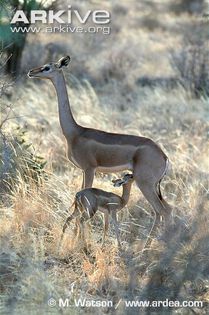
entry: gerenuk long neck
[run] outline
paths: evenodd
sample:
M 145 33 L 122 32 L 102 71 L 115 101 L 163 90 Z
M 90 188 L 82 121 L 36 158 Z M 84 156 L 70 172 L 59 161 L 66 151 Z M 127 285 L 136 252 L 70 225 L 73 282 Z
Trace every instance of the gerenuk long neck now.
M 128 202 L 130 197 L 130 193 L 132 184 L 132 181 L 129 181 L 129 182 L 123 185 L 123 193 L 121 197 L 122 201 L 122 206 L 124 207 Z
M 76 135 L 79 131 L 81 127 L 76 123 L 72 114 L 68 97 L 65 79 L 63 74 L 61 70 L 52 80 L 52 82 L 56 90 L 58 102 L 60 124 L 64 135 L 68 141 Z

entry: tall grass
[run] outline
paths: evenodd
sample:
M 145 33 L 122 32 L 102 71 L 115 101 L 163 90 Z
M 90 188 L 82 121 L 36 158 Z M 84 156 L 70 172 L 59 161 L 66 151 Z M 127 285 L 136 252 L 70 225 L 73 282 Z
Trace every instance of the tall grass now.
M 82 83 L 72 78 L 69 92 L 75 116 L 80 123 L 113 131 L 116 126 L 118 131 L 127 133 L 151 135 L 169 154 L 172 167 L 163 184 L 165 197 L 173 206 L 174 225 L 168 234 L 162 234 L 161 238 L 153 243 L 148 256 L 144 258 L 139 254 L 153 221 L 152 211 L 137 188 L 133 188 L 129 206 L 119 214 L 124 251 L 122 254 L 118 252 L 112 227 L 110 231 L 105 248 L 101 250 L 102 222 L 98 216 L 93 220 L 91 231 L 87 226 L 85 232 L 88 251 L 76 235 L 74 222 L 67 231 L 60 248 L 58 247 L 64 221 L 68 214 L 68 209 L 81 185 L 81 172 L 68 162 L 65 156 L 64 142 L 59 127 L 55 98 L 50 91 L 51 102 L 47 102 L 47 85 L 36 86 L 34 82 L 24 89 L 22 99 L 16 101 L 16 106 L 21 109 L 24 103 L 31 102 L 31 106 L 25 107 L 25 115 L 18 123 L 27 126 L 27 136 L 33 143 L 37 149 L 48 162 L 46 166 L 47 178 L 38 186 L 30 175 L 30 181 L 26 183 L 21 172 L 7 197 L 7 203 L 1 205 L 1 290 L 8 308 L 18 313 L 20 309 L 37 313 L 36 307 L 47 310 L 47 300 L 51 298 L 68 297 L 72 285 L 74 289 L 70 299 L 81 297 L 113 300 L 116 306 L 120 299 L 141 297 L 152 300 L 170 298 L 189 299 L 204 299 L 207 285 L 208 251 L 207 247 L 208 195 L 208 178 L 207 174 L 208 160 L 207 134 L 209 125 L 201 114 L 198 120 L 194 121 L 193 116 L 200 107 L 204 113 L 205 99 L 196 102 L 181 88 L 175 91 L 164 92 L 159 88 L 148 90 L 141 101 L 140 105 L 128 109 L 128 116 L 114 108 L 110 112 L 100 102 L 96 92 L 86 80 Z M 112 187 L 110 179 L 113 175 L 97 176 L 93 186 L 121 193 Z M 45 129 L 34 129 L 42 119 L 47 120 Z M 126 311 L 123 301 L 116 312 L 120 314 Z M 38 89 L 43 91 L 41 107 L 37 95 Z M 201 279 L 202 290 L 191 289 Z M 139 276 L 145 262 L 148 268 L 144 276 Z M 32 119 L 27 118 L 30 111 L 34 113 Z M 179 109 L 183 113 L 179 118 Z M 75 307 L 75 313 L 80 312 Z M 132 286 L 133 292 L 128 291 Z M 193 122 L 192 128 L 189 121 Z

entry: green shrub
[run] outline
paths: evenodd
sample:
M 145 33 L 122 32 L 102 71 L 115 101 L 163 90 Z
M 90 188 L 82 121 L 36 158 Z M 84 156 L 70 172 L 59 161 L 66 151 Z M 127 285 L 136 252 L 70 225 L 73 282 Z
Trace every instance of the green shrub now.
M 5 136 L 2 132 L 0 138 L 0 185 L 0 191 L 5 191 L 5 189 L 11 189 L 13 184 L 17 182 L 18 178 L 20 177 L 26 182 L 32 181 L 38 185 L 43 179 L 46 179 L 46 174 L 44 169 L 46 162 L 41 156 L 37 155 L 31 143 L 28 143 L 25 139 L 25 132 L 19 128 L 15 131 L 15 136 L 11 137 Z

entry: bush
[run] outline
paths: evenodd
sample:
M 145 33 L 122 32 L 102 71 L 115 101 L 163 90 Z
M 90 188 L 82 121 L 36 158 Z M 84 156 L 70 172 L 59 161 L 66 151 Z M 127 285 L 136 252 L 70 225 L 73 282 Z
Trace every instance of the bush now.
M 19 128 L 16 129 L 16 135 L 12 137 L 6 136 L 2 133 L 1 133 L 0 139 L 0 192 L 13 188 L 11 186 L 17 181 L 18 175 L 26 182 L 32 181 L 39 184 L 42 179 L 45 178 L 45 173 L 44 169 L 46 162 L 43 158 L 36 154 L 34 149 L 30 143 L 27 143 L 25 139 L 24 140 L 25 131 L 23 131 Z
M 191 14 L 199 14 L 202 12 L 203 12 L 205 5 L 205 0 L 178 0 L 180 1 L 175 1 L 170 5 L 170 9 L 176 13 L 177 14 L 179 14 L 183 12 L 187 12 Z
M 116 79 L 117 80 L 122 81 L 126 80 L 128 73 L 130 73 L 136 66 L 136 58 L 133 52 L 128 51 L 127 47 L 123 47 L 116 50 L 117 51 L 110 52 L 107 58 L 107 62 L 101 66 L 100 71 L 100 79 L 107 83 L 108 82 L 112 79 Z
M 208 60 L 209 51 L 208 44 L 202 40 L 198 42 L 192 42 L 188 43 L 188 45 L 184 43 L 180 50 L 177 52 L 171 52 L 171 63 L 174 68 L 177 72 L 179 81 L 184 87 L 192 92 L 196 96 L 205 95 L 209 95 L 209 58 Z
M 36 154 L 34 149 L 31 144 L 26 142 L 25 137 L 25 131 L 20 129 L 19 127 L 14 131 L 12 136 L 9 136 L 6 130 L 7 123 L 12 117 L 12 105 L 6 105 L 3 100 L 3 95 L 9 96 L 9 92 L 8 88 L 12 85 L 6 79 L 4 75 L 0 75 L 0 101 L 1 99 L 0 108 L 0 174 L 0 193 L 2 193 L 6 190 L 11 189 L 11 184 L 15 182 L 20 174 L 23 180 L 27 182 L 31 178 L 35 183 L 39 183 L 41 178 L 45 175 L 44 168 L 46 161 L 41 157 Z
M 162 23 L 158 20 L 155 14 L 149 14 L 145 16 L 140 19 L 140 24 L 141 24 L 143 28 L 147 29 L 149 31 L 154 31 L 158 29 L 163 29 L 165 28 Z

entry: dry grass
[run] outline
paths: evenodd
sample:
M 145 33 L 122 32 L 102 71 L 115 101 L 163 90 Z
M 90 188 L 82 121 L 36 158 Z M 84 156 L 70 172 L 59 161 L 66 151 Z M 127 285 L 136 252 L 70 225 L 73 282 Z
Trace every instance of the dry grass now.
M 20 171 L 10 192 L 4 194 L 0 207 L 0 292 L 2 300 L 0 312 L 14 314 L 79 314 L 83 312 L 90 314 L 139 314 L 139 308 L 125 308 L 124 300 L 137 300 L 201 300 L 205 302 L 204 308 L 179 308 L 175 310 L 176 314 L 208 314 L 209 286 L 209 235 L 208 231 L 209 185 L 208 175 L 209 163 L 209 123 L 208 98 L 194 98 L 189 91 L 178 85 L 173 89 L 168 89 L 162 86 L 150 87 L 140 87 L 137 83 L 137 79 L 145 74 L 160 77 L 173 75 L 169 62 L 170 46 L 178 42 L 181 36 L 174 25 L 175 19 L 169 12 L 165 12 L 165 20 L 161 20 L 162 8 L 155 7 L 160 25 L 155 32 L 155 37 L 150 31 L 149 21 L 142 30 L 141 27 L 150 7 L 144 2 L 139 22 L 134 11 L 140 5 L 134 1 L 134 8 L 117 4 L 117 14 L 123 17 L 131 29 L 126 28 L 115 19 L 113 25 L 113 36 L 104 41 L 102 48 L 98 50 L 94 41 L 88 43 L 88 52 L 96 53 L 92 56 L 87 56 L 84 62 L 87 80 L 82 80 L 79 69 L 77 79 L 72 70 L 65 70 L 73 113 L 80 124 L 109 131 L 114 131 L 151 137 L 160 144 L 171 160 L 171 167 L 163 182 L 164 197 L 173 207 L 173 224 L 168 232 L 159 232 L 160 238 L 154 240 L 147 255 L 142 256 L 140 252 L 153 221 L 152 210 L 134 184 L 129 204 L 119 215 L 123 252 L 118 251 L 112 226 L 111 225 L 105 247 L 101 249 L 102 221 L 99 215 L 95 217 L 90 227 L 85 227 L 87 249 L 76 234 L 74 223 L 68 229 L 59 248 L 59 244 L 63 224 L 75 194 L 81 188 L 82 174 L 66 159 L 65 142 L 60 130 L 55 93 L 49 82 L 29 81 L 20 82 L 14 86 L 10 101 L 5 96 L 4 103 L 12 103 L 17 118 L 8 122 L 5 131 L 12 136 L 17 126 L 26 130 L 25 139 L 33 144 L 36 154 L 41 155 L 47 162 L 46 168 L 47 178 L 38 184 L 31 178 L 26 183 Z M 96 300 L 112 300 L 115 308 L 50 308 L 46 302 L 50 298 L 69 298 L 71 302 L 80 297 Z M 120 193 L 119 189 L 111 187 L 111 180 L 116 174 L 103 175 L 98 173 L 93 186 Z M 75 38 L 74 46 L 77 50 L 77 61 L 85 59 L 82 51 L 89 39 L 85 37 L 79 49 L 80 38 Z M 153 309 L 153 314 L 174 314 L 173 309 Z M 122 40 L 120 50 L 115 43 L 115 39 Z M 142 275 L 144 261 L 148 264 L 146 272 Z M 124 47 L 133 47 L 130 52 L 126 51 L 122 56 Z M 141 314 L 150 314 L 148 309 L 140 309 Z M 54 35 L 54 41 L 62 40 L 61 35 Z M 25 54 L 29 51 L 31 38 L 29 39 Z M 169 31 L 163 23 L 169 20 Z M 180 17 L 188 22 L 187 14 Z M 77 68 L 72 57 L 72 68 Z M 70 39 L 66 46 L 72 44 Z M 129 17 L 135 17 L 132 22 Z M 40 39 L 37 35 L 37 44 Z

